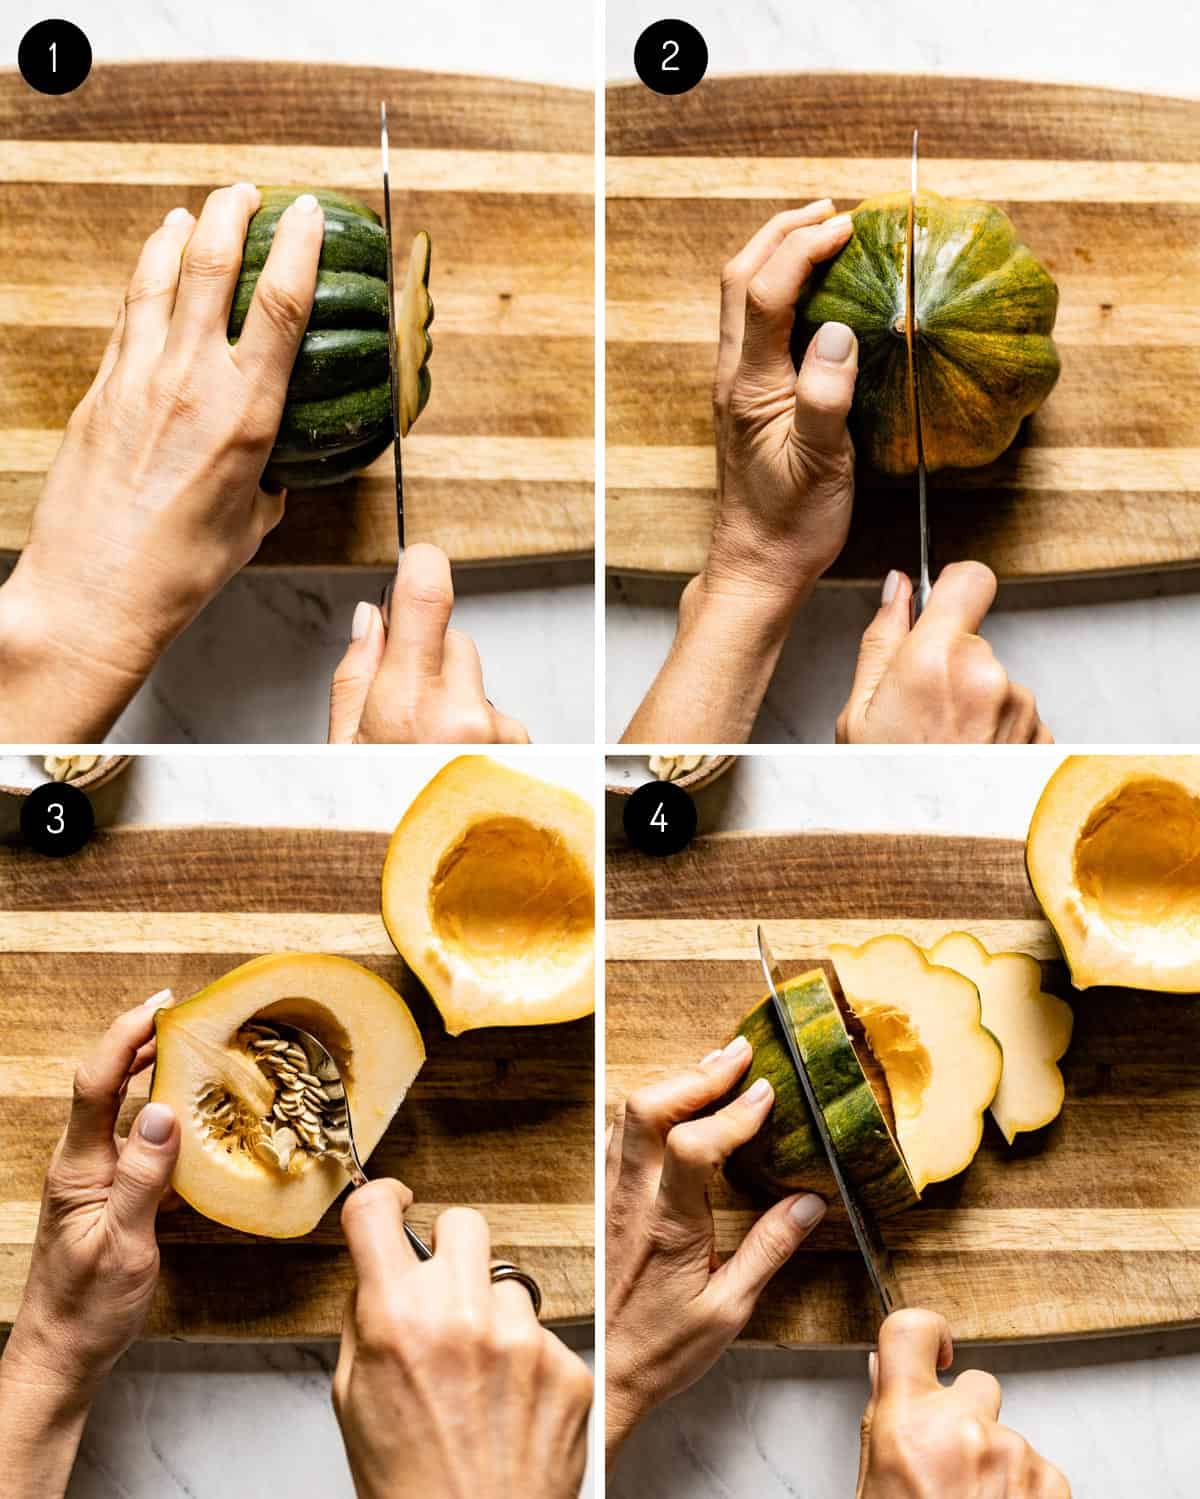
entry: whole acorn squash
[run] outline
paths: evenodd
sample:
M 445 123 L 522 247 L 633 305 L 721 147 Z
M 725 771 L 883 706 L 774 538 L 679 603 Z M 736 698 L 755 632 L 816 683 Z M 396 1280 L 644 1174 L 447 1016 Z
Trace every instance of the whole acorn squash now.
M 914 356 L 926 468 L 972 468 L 992 462 L 1011 444 L 1023 419 L 1042 405 L 1058 378 L 1061 364 L 1052 338 L 1059 296 L 1055 281 L 1017 235 L 1009 216 L 989 204 L 919 192 L 914 215 Z M 901 193 L 867 199 L 853 211 L 854 234 L 839 255 L 817 271 L 798 305 L 794 349 L 799 358 L 823 322 L 838 321 L 852 327 L 859 341 L 859 373 L 850 426 L 859 456 L 887 475 L 911 475 L 918 463 L 908 378 L 905 331 L 904 266 L 909 194 Z
M 231 341 L 239 336 L 281 215 L 300 193 L 312 192 L 322 207 L 325 229 L 312 314 L 291 377 L 281 424 L 264 478 L 277 487 L 310 488 L 346 480 L 374 460 L 393 441 L 388 348 L 387 237 L 376 212 L 353 198 L 326 189 L 261 188 L 261 205 L 249 224 L 228 330 Z M 396 281 L 396 307 L 401 433 L 405 435 L 429 399 L 432 305 L 428 290 L 431 250 L 428 233 L 417 234 L 403 280 Z

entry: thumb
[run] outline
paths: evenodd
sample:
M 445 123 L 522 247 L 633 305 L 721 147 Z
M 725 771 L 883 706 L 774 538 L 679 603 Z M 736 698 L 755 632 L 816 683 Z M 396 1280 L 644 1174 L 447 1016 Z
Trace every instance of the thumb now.
M 117 1226 L 132 1237 L 152 1236 L 160 1200 L 167 1189 L 180 1150 L 180 1132 L 174 1111 L 166 1104 L 151 1102 L 143 1108 L 119 1157 L 110 1192 L 110 1207 Z
M 333 744 L 352 743 L 358 730 L 368 694 L 382 660 L 386 643 L 386 635 L 380 610 L 368 602 L 359 602 L 356 606 L 352 624 L 350 643 L 334 674 L 331 685 L 328 743 Z
M 824 324 L 809 344 L 796 381 L 793 435 L 804 451 L 829 456 L 841 454 L 846 442 L 846 423 L 853 399 L 858 366 L 858 345 L 853 331 L 844 323 L 830 322 Z
M 722 1296 L 730 1298 L 743 1320 L 748 1320 L 760 1295 L 768 1283 L 825 1216 L 826 1204 L 815 1194 L 802 1194 L 777 1203 L 757 1220 L 733 1256 L 716 1273 L 714 1280 L 722 1284 Z
M 891 570 L 885 579 L 880 607 L 863 635 L 847 707 L 848 713 L 861 712 L 869 706 L 880 683 L 910 633 L 912 583 L 906 574 Z

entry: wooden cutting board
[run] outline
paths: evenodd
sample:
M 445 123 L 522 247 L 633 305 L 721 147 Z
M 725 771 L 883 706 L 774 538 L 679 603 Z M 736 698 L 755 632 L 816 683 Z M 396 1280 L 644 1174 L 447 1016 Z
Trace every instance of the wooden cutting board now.
M 381 209 L 378 101 L 388 101 L 396 254 L 419 227 L 433 238 L 434 355 L 432 401 L 404 448 L 408 539 L 436 541 L 460 562 L 580 556 L 592 547 L 594 506 L 593 377 L 593 104 L 587 91 L 377 68 L 221 61 L 98 65 L 79 92 L 57 99 L 34 94 L 15 71 L 0 73 L 0 549 L 18 549 L 67 417 L 90 383 L 143 241 L 175 204 L 198 212 L 211 188 L 241 179 L 345 189 Z M 286 519 L 260 550 L 259 566 L 394 566 L 397 549 L 391 452 L 351 484 L 290 497 Z
M 1059 1121 L 1010 1151 L 989 1115 L 980 1153 L 963 1177 L 930 1189 L 920 1207 L 883 1223 L 907 1303 L 944 1312 L 957 1340 L 1035 1340 L 1200 1322 L 1200 1096 L 1195 1060 L 1200 1053 L 1200 1006 L 1187 999 L 1127 991 L 1071 991 L 1052 933 L 1028 887 L 1019 842 L 954 837 L 810 834 L 708 836 L 674 859 L 652 860 L 628 851 L 609 853 L 607 884 L 607 1081 L 610 1109 L 635 1086 L 690 1064 L 732 1035 L 737 1021 L 766 992 L 755 951 L 755 924 L 761 920 L 786 975 L 823 960 L 831 945 L 898 930 L 925 946 L 952 929 L 972 931 L 990 950 L 1025 950 L 1044 962 L 1047 986 L 1073 1003 L 1076 1032 L 1064 1066 L 1067 1102 Z M 762 1298 L 745 1336 L 752 1342 L 819 1345 L 869 1342 L 876 1335 L 877 1309 L 840 1203 Z M 751 1201 L 721 1179 L 713 1189 L 719 1249 L 731 1252 L 754 1217 Z
M 0 1319 L 0 1330 L 12 1320 L 25 1281 L 46 1162 L 67 1115 L 74 1067 L 117 1013 L 167 985 L 182 999 L 251 956 L 284 949 L 341 953 L 373 969 L 404 993 L 425 1038 L 428 1061 L 368 1165 L 370 1175 L 400 1175 L 418 1196 L 411 1220 L 426 1235 L 440 1208 L 456 1203 L 480 1207 L 492 1226 L 494 1251 L 533 1272 L 543 1289 L 546 1320 L 589 1318 L 593 1305 L 593 1045 L 591 1021 L 447 1036 L 429 999 L 394 951 L 380 920 L 378 881 L 387 838 L 368 832 L 208 827 L 105 831 L 73 859 L 52 860 L 22 848 L 0 847 Z M 306 1339 L 336 1335 L 352 1276 L 334 1205 L 313 1233 L 296 1241 L 259 1240 L 221 1228 L 185 1207 L 161 1217 L 162 1271 L 149 1334 L 196 1339 Z M 122 1131 L 148 1091 L 145 1076 L 132 1086 Z
M 1200 103 L 1095 89 L 939 77 L 809 74 L 709 79 L 679 99 L 656 96 L 640 84 L 608 89 L 607 372 L 607 563 L 616 571 L 691 574 L 704 561 L 714 500 L 711 410 L 721 267 L 774 213 L 825 195 L 847 210 L 868 195 L 907 189 L 912 128 L 921 128 L 921 184 L 925 188 L 1002 205 L 1059 283 L 1061 298 L 1056 335 L 1064 368 L 1056 389 L 1011 450 L 989 468 L 931 479 L 931 523 L 935 565 L 966 556 L 984 560 L 1005 578 L 1030 579 L 1181 567 L 1200 558 Z M 840 582 L 878 581 L 891 567 L 917 571 L 915 485 L 860 472 L 852 537 L 830 576 Z

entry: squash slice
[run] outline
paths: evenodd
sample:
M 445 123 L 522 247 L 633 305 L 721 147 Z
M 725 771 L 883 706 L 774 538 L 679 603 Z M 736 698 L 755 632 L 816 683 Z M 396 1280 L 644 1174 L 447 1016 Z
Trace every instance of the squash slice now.
M 581 797 L 480 756 L 462 756 L 447 764 L 413 801 L 391 839 L 382 876 L 382 915 L 392 941 L 429 992 L 452 1036 L 477 1027 L 543 1024 L 571 1020 L 594 1010 L 594 827 L 592 809 Z
M 1065 1097 L 1064 1081 L 1057 1063 L 1069 1047 L 1073 1026 L 1073 1011 L 1062 999 L 1042 991 L 1041 964 L 1023 952 L 991 955 L 971 934 L 960 932 L 944 936 L 926 955 L 931 963 L 956 970 L 975 984 L 981 1000 L 983 1025 L 997 1037 L 1003 1053 L 1003 1069 L 999 1087 L 991 1105 L 991 1113 L 1009 1145 L 1018 1133 L 1040 1129 L 1053 1121 L 1060 1113 Z
M 932 965 L 921 950 L 902 935 L 884 935 L 856 948 L 834 944 L 829 951 L 848 1005 L 865 1030 L 868 1042 L 886 1076 L 895 1115 L 897 1137 L 918 1194 L 930 1183 L 956 1176 L 970 1164 L 982 1139 L 983 1114 L 994 1099 L 1002 1074 L 1002 1051 L 996 1038 L 982 1023 L 980 993 L 973 982 L 951 969 Z
M 268 1116 L 278 1098 L 278 1087 L 254 1058 L 252 1024 L 284 1020 L 311 1032 L 329 1049 L 339 1066 L 360 1155 L 366 1159 L 377 1145 L 423 1063 L 425 1051 L 417 1025 L 401 997 L 376 974 L 342 957 L 287 953 L 256 958 L 232 971 L 178 1005 L 156 1014 L 157 1051 L 151 1099 L 172 1105 L 180 1120 L 183 1140 L 172 1182 L 179 1195 L 205 1216 L 242 1232 L 277 1238 L 292 1238 L 311 1231 L 349 1181 L 342 1166 L 302 1148 L 290 1154 L 285 1168 L 261 1149 Z

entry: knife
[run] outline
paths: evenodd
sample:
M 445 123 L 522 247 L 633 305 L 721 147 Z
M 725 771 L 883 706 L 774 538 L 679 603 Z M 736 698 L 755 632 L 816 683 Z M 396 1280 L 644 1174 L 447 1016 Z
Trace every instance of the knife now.
M 405 527 L 401 441 L 399 374 L 397 368 L 398 349 L 396 317 L 390 194 L 388 134 L 386 103 L 381 101 L 380 110 L 382 175 L 383 181 L 384 223 L 387 245 L 387 277 L 389 377 L 393 436 L 398 557 L 404 553 Z M 388 617 L 392 586 L 389 579 L 381 602 L 386 624 Z
M 930 537 L 927 504 L 926 469 L 921 424 L 917 365 L 915 355 L 916 318 L 915 257 L 916 201 L 918 191 L 918 161 L 919 129 L 914 129 L 912 139 L 911 176 L 904 274 L 905 324 L 910 402 L 913 410 L 917 456 L 917 477 L 920 548 L 920 575 L 912 603 L 913 620 L 919 619 L 930 595 Z
M 822 1111 L 818 1103 L 795 1027 L 780 994 L 784 981 L 782 972 L 771 951 L 763 929 L 760 925 L 756 930 L 760 961 L 768 986 L 777 1020 L 808 1105 L 813 1122 L 844 1205 L 858 1247 L 885 1317 L 905 1304 L 898 1284 L 892 1259 L 873 1214 L 857 1197 L 846 1178 Z

